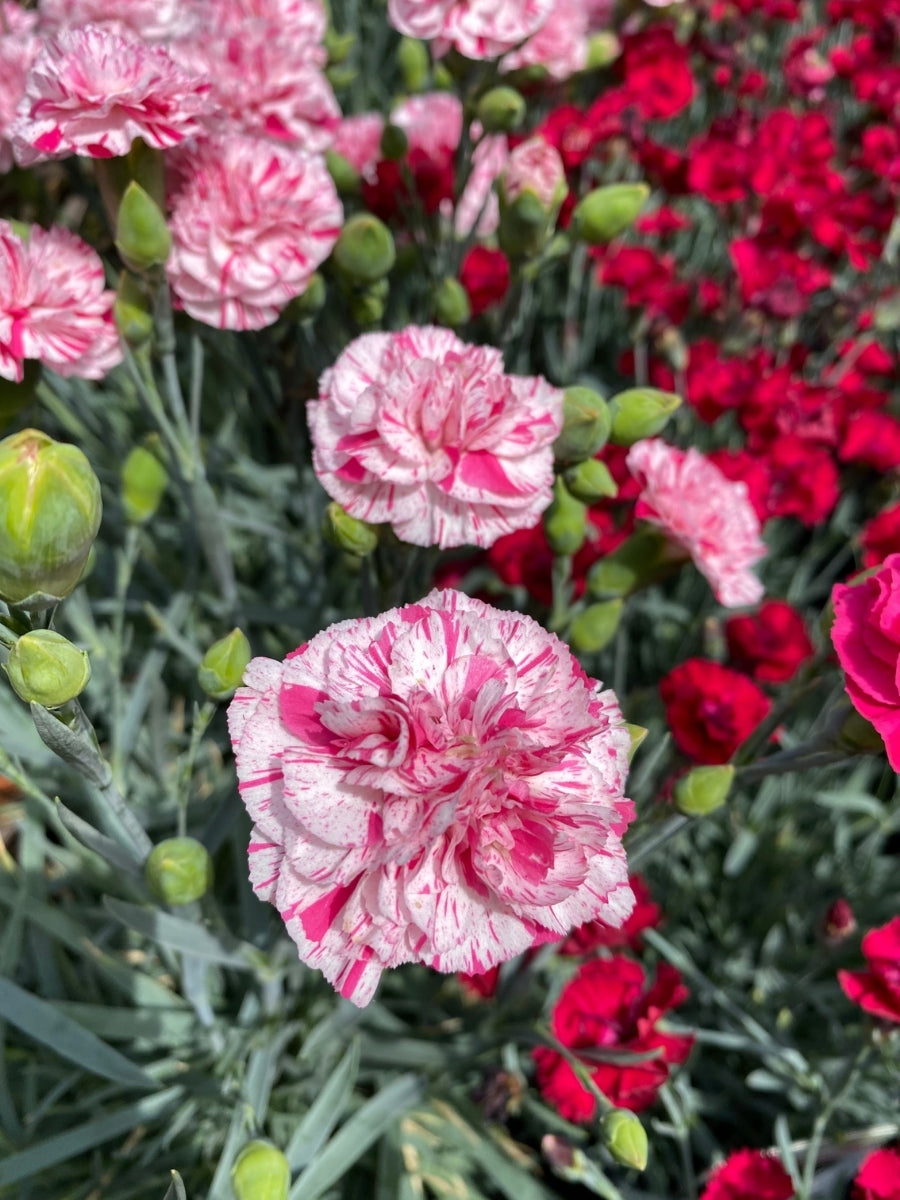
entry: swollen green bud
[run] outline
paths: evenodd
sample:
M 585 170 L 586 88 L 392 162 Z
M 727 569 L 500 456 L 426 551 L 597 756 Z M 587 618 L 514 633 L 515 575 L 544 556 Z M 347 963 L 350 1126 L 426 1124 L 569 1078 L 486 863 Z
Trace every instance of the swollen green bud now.
M 188 837 L 175 837 L 159 843 L 151 852 L 145 864 L 145 880 L 149 889 L 158 900 L 167 905 L 176 906 L 189 904 L 201 898 L 211 886 L 213 877 L 212 859 L 206 849 L 198 840 Z
M 75 446 L 59 443 L 37 430 L 27 429 L 0 441 L 0 598 L 11 604 L 32 609 L 46 608 L 68 595 L 77 585 L 100 525 L 102 506 L 99 482 L 84 454 Z
M 711 813 L 722 806 L 726 801 L 734 779 L 735 767 L 729 764 L 724 765 L 702 766 L 694 768 L 676 782 L 673 791 L 674 804 L 681 813 L 692 816 L 702 816 Z
M 609 407 L 603 397 L 591 388 L 575 386 L 565 389 L 563 409 L 563 427 L 553 446 L 555 460 L 564 463 L 577 463 L 592 458 L 595 453 L 606 444 L 612 425 L 612 418 Z
M 131 450 L 123 465 L 121 475 L 121 497 L 126 520 L 133 524 L 142 524 L 155 516 L 168 482 L 167 471 L 155 453 L 146 445 L 138 445 Z
M 369 329 L 379 324 L 384 316 L 386 304 L 386 294 L 375 286 L 352 294 L 350 298 L 350 310 L 355 321 L 363 329 Z
M 242 1149 L 236 1160 L 231 1173 L 231 1184 L 236 1200 L 287 1200 L 290 1184 L 290 1167 L 285 1155 L 271 1143 L 263 1140 L 254 1140 Z
M 362 284 L 370 284 L 380 280 L 389 273 L 394 264 L 396 256 L 394 241 L 388 227 L 373 214 L 361 213 L 350 217 L 344 226 L 333 249 L 332 256 L 335 267 L 346 280 Z
M 672 415 L 682 404 L 681 396 L 649 387 L 629 389 L 617 394 L 610 401 L 612 416 L 611 441 L 618 445 L 627 446 L 660 433 Z
M 642 1123 L 633 1112 L 623 1109 L 613 1109 L 605 1114 L 601 1126 L 601 1133 L 604 1144 L 616 1161 L 622 1165 L 640 1171 L 646 1168 L 648 1156 L 648 1139 Z
M 398 161 L 404 158 L 407 152 L 409 145 L 407 134 L 401 127 L 389 123 L 384 126 L 380 141 L 380 151 L 383 158 L 388 161 Z
M 286 310 L 289 317 L 301 321 L 313 319 L 323 308 L 326 300 L 326 286 L 324 278 L 321 273 L 315 272 L 310 278 L 304 293 L 294 298 Z
M 590 245 L 601 245 L 607 243 L 630 227 L 639 214 L 650 193 L 650 188 L 645 183 L 633 184 L 622 183 L 609 185 L 595 189 L 582 199 L 573 212 L 571 225 L 574 236 Z
M 19 383 L 0 377 L 0 427 L 6 424 L 33 400 L 42 369 L 40 362 L 33 360 L 25 360 L 23 371 L 23 379 Z
M 673 564 L 669 557 L 670 545 L 664 534 L 648 526 L 640 529 L 612 552 L 594 564 L 588 572 L 586 583 L 588 596 L 594 599 L 624 597 L 659 578 L 670 570 Z
M 329 26 L 324 36 L 323 45 L 327 52 L 329 65 L 339 64 L 345 61 L 353 48 L 356 40 L 354 34 L 349 32 L 341 34 Z
M 498 238 L 501 248 L 510 258 L 534 257 L 541 251 L 546 243 L 556 214 L 551 214 L 534 191 L 525 189 L 508 205 L 501 204 Z
M 422 41 L 404 36 L 400 42 L 397 52 L 397 61 L 406 90 L 410 92 L 420 92 L 424 90 L 428 83 L 430 60 L 426 45 Z
M 49 709 L 60 707 L 77 697 L 88 683 L 91 673 L 88 655 L 57 632 L 45 629 L 38 629 L 22 635 L 11 649 L 6 669 L 12 686 L 17 695 L 27 703 L 34 703 Z
M 350 515 L 336 502 L 331 502 L 327 507 L 323 518 L 322 531 L 326 540 L 340 549 L 361 558 L 373 552 L 378 544 L 378 532 L 374 527 Z
M 622 48 L 621 43 L 614 33 L 610 31 L 599 31 L 589 36 L 588 41 L 586 70 L 592 70 L 603 69 L 618 59 L 621 54 Z
M 447 276 L 438 285 L 433 294 L 434 318 L 438 324 L 454 328 L 466 322 L 471 314 L 467 291 L 457 279 Z
M 126 188 L 118 210 L 115 244 L 124 261 L 130 268 L 139 272 L 164 265 L 171 250 L 171 236 L 162 211 L 149 194 L 137 182 L 131 181 Z
M 113 308 L 114 318 L 119 334 L 129 347 L 136 348 L 145 344 L 152 336 L 154 325 L 151 300 L 136 277 L 127 271 L 123 271 L 120 276 Z
M 573 619 L 569 631 L 569 642 L 575 653 L 594 653 L 600 651 L 610 642 L 617 632 L 623 609 L 624 603 L 621 598 L 590 604 Z
M 361 178 L 359 173 L 349 160 L 332 149 L 328 149 L 325 153 L 326 166 L 338 192 L 342 196 L 351 196 L 356 194 L 360 191 Z
M 526 114 L 526 104 L 521 94 L 510 86 L 498 86 L 491 89 L 482 96 L 477 106 L 477 117 L 486 133 L 509 133 L 519 128 L 523 122 Z
M 543 516 L 544 531 L 550 548 L 555 555 L 571 555 L 577 552 L 583 544 L 586 534 L 586 506 L 567 491 L 561 479 L 557 477 L 553 486 L 553 499 Z
M 239 628 L 234 628 L 229 634 L 218 640 L 207 650 L 198 667 L 198 680 L 203 691 L 212 699 L 219 701 L 229 699 L 242 682 L 244 673 L 251 658 L 251 648 L 248 640 Z
M 603 498 L 615 498 L 618 493 L 618 487 L 607 466 L 598 460 L 593 458 L 581 462 L 569 468 L 562 474 L 567 490 L 578 499 L 589 505 Z

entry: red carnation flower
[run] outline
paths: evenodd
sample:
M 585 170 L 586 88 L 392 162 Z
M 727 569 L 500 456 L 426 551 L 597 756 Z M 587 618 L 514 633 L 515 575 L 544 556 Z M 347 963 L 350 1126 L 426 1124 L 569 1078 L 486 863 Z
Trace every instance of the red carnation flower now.
M 714 1172 L 701 1196 L 701 1200 L 790 1200 L 794 1193 L 794 1188 L 789 1175 L 777 1157 L 759 1150 L 741 1149 L 732 1154 Z
M 583 1061 L 598 1089 L 617 1106 L 639 1112 L 653 1103 L 672 1066 L 685 1062 L 693 1043 L 692 1037 L 667 1034 L 657 1028 L 659 1020 L 672 1008 L 683 1002 L 688 994 L 676 969 L 664 963 L 658 969 L 656 982 L 648 988 L 644 970 L 639 963 L 623 956 L 586 961 L 561 994 L 552 1015 L 552 1029 L 556 1038 Z M 581 1083 L 573 1069 L 559 1053 L 545 1046 L 534 1051 L 538 1085 L 544 1098 L 568 1121 L 589 1121 L 594 1115 L 597 1101 Z M 597 1061 L 603 1051 L 624 1051 L 641 1054 L 657 1050 L 657 1055 L 640 1062 L 626 1064 Z
M 863 528 L 860 539 L 863 550 L 863 567 L 869 568 L 881 565 L 889 555 L 900 552 L 900 501 L 879 513 Z
M 467 254 L 462 264 L 459 279 L 468 296 L 472 315 L 478 315 L 503 299 L 508 289 L 510 278 L 510 267 L 508 259 L 502 251 L 482 246 L 474 246 Z
M 644 930 L 655 927 L 660 923 L 661 909 L 654 901 L 646 883 L 641 876 L 632 876 L 629 881 L 636 900 L 635 908 L 620 929 L 598 920 L 586 923 L 573 930 L 559 949 L 560 954 L 566 956 L 586 956 L 601 947 L 611 948 L 626 947 L 638 949 L 642 941 L 641 935 Z
M 758 686 L 744 675 L 706 659 L 692 658 L 677 666 L 660 682 L 660 691 L 666 710 L 666 719 L 676 744 L 682 752 L 697 762 L 710 765 L 726 763 L 737 749 L 768 713 L 771 703 Z
M 729 617 L 725 626 L 725 634 L 730 658 L 735 666 L 762 682 L 783 682 L 793 677 L 801 663 L 812 655 L 813 648 L 802 617 L 791 605 L 783 601 L 772 600 L 764 603 L 755 615 Z
M 900 1149 L 892 1146 L 873 1151 L 863 1162 L 854 1182 L 852 1196 L 853 1200 L 900 1200 Z
M 838 980 L 847 997 L 868 1013 L 887 1021 L 900 1023 L 900 915 L 883 926 L 869 931 L 862 940 L 862 951 L 868 963 L 869 970 L 856 972 L 842 970 L 838 972 Z

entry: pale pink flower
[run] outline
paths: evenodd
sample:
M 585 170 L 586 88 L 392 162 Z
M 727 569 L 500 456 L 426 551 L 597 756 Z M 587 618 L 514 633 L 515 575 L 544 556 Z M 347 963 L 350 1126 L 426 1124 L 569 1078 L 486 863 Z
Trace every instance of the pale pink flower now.
M 658 527 L 675 543 L 686 551 L 696 566 L 709 582 L 719 602 L 728 608 L 756 604 L 763 595 L 763 586 L 751 569 L 767 552 L 760 536 L 760 525 L 744 482 L 728 480 L 715 465 L 693 448 L 683 451 L 658 439 L 646 439 L 633 445 L 627 455 L 627 468 L 642 486 L 636 509 L 636 516 Z
M 320 382 L 320 399 L 308 403 L 308 419 L 314 447 L 313 466 L 325 490 L 356 518 L 373 523 L 389 523 L 400 539 L 421 546 L 492 545 L 502 534 L 532 526 L 550 502 L 553 477 L 553 442 L 561 429 L 562 393 L 541 378 L 506 375 L 499 349 L 466 344 L 446 328 L 409 327 L 398 333 L 365 333 L 348 346 Z
M 408 153 L 419 152 L 436 161 L 458 147 L 463 127 L 463 112 L 461 100 L 451 93 L 439 91 L 407 97 L 392 109 L 390 117 L 391 123 L 404 131 L 408 142 Z
M 568 190 L 563 162 L 557 149 L 540 137 L 533 137 L 515 147 L 511 152 L 501 178 L 503 196 L 508 204 L 513 204 L 520 195 L 527 191 L 532 192 L 548 212 L 557 212 Z
M 343 117 L 335 132 L 334 139 L 330 148 L 349 162 L 361 177 L 369 182 L 375 178 L 377 164 L 381 156 L 380 145 L 385 123 L 380 113 L 364 113 L 356 115 Z
M 25 360 L 38 360 L 59 374 L 98 380 L 123 359 L 112 311 L 115 293 L 106 289 L 103 265 L 97 253 L 67 229 L 32 227 L 27 242 L 18 236 L 7 222 L 0 220 L 0 377 L 21 382 Z
M 623 793 L 631 742 L 614 694 L 587 678 L 565 645 L 532 620 L 447 589 L 375 617 L 341 622 L 316 636 L 282 662 L 253 659 L 228 713 L 242 799 L 254 823 L 249 849 L 251 883 L 259 897 L 276 905 L 303 961 L 320 970 L 342 995 L 361 1007 L 371 1000 L 383 969 L 419 961 L 438 971 L 481 973 L 541 942 L 558 939 L 590 919 L 619 927 L 634 906 L 620 836 L 634 813 Z
M 391 23 L 402 34 L 435 42 L 434 49 L 440 56 L 452 46 L 466 57 L 478 60 L 498 57 L 517 46 L 537 31 L 552 13 L 556 0 L 388 0 L 388 12 Z
M 135 35 L 148 42 L 164 42 L 187 35 L 195 29 L 200 15 L 200 0 L 40 0 L 41 33 L 56 33 L 63 29 L 87 25 L 103 25 L 116 32 Z
M 509 157 L 508 141 L 504 134 L 483 136 L 473 150 L 471 171 L 456 206 L 454 222 L 455 232 L 465 238 L 475 227 L 480 237 L 488 237 L 496 231 L 499 223 L 499 204 L 494 184 L 505 168 Z
M 322 42 L 328 24 L 323 8 L 316 0 L 218 0 L 194 36 L 172 46 L 173 56 L 197 73 L 203 73 L 211 79 L 211 96 L 218 108 L 217 133 L 245 133 L 275 139 L 314 153 L 329 148 L 341 118 L 340 108 L 323 70 L 328 57 Z
M 316 269 L 328 256 L 342 226 L 343 209 L 322 157 L 270 142 L 235 136 L 179 151 L 175 161 L 175 186 L 169 223 L 173 245 L 166 267 L 171 286 L 182 307 L 198 320 L 215 327 L 243 330 L 261 328 L 274 322 L 291 299 L 303 293 Z
M 127 155 L 133 140 L 140 137 L 152 148 L 166 149 L 201 132 L 201 119 L 208 113 L 207 82 L 184 74 L 163 49 L 132 38 L 127 39 L 100 27 L 88 26 L 65 31 L 45 41 L 29 72 L 25 94 L 12 129 L 12 139 L 17 159 L 22 166 L 44 159 L 78 155 L 101 158 Z
M 589 12 L 584 0 L 555 0 L 552 15 L 520 48 L 505 56 L 500 68 L 507 72 L 526 67 L 542 66 L 554 80 L 565 80 L 586 67 L 588 55 Z
M 37 14 L 23 8 L 12 0 L 0 0 L 0 174 L 7 172 L 13 165 L 13 155 L 9 132 L 24 94 L 28 72 L 40 47 L 40 40 L 36 34 Z

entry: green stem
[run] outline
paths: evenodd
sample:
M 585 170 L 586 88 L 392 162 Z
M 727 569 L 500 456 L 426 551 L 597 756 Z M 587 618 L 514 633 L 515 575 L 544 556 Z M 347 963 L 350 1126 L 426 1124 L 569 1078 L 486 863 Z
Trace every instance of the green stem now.
M 855 1084 L 864 1067 L 872 1054 L 872 1047 L 867 1042 L 859 1050 L 815 1120 L 807 1149 L 800 1188 L 796 1195 L 796 1200 L 807 1200 L 811 1197 L 819 1155 L 829 1122 L 837 1110 L 841 1102 Z
M 573 560 L 571 555 L 555 555 L 553 561 L 551 577 L 552 591 L 552 600 L 551 611 L 547 626 L 550 631 L 560 635 L 569 623 L 570 612 L 572 565 Z
M 138 526 L 131 525 L 127 528 L 124 547 L 118 556 L 112 625 L 112 647 L 110 655 L 111 689 L 111 742 L 110 763 L 113 776 L 118 786 L 122 786 L 124 766 L 121 743 L 121 718 L 124 711 L 122 674 L 126 600 L 128 591 L 140 553 L 140 531 Z

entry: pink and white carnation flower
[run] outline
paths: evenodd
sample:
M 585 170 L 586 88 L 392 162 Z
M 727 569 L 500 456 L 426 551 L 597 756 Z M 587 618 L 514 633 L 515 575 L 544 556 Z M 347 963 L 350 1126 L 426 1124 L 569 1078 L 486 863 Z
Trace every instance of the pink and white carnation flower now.
M 552 79 L 562 81 L 585 69 L 588 59 L 589 9 L 584 0 L 556 0 L 551 17 L 518 49 L 505 56 L 500 68 L 507 72 L 531 66 L 543 67 Z
M 134 35 L 148 42 L 165 42 L 188 35 L 196 28 L 201 15 L 200 0 L 39 0 L 41 32 L 45 34 L 57 33 L 63 29 L 87 25 L 103 25 L 116 32 Z
M 440 55 L 453 47 L 462 55 L 475 60 L 495 58 L 513 49 L 535 33 L 547 21 L 554 9 L 556 0 L 388 0 L 388 15 L 393 26 L 404 35 L 434 42 L 434 51 Z
M 380 113 L 368 112 L 343 117 L 336 129 L 330 149 L 344 158 L 365 181 L 371 182 L 375 179 L 377 164 L 381 156 L 381 141 L 386 121 Z
M 419 961 L 440 972 L 478 973 L 592 919 L 619 927 L 633 907 L 621 837 L 634 812 L 624 793 L 630 739 L 614 694 L 587 678 L 566 646 L 527 616 L 498 610 L 456 591 L 444 590 L 375 617 L 341 622 L 319 634 L 280 663 L 263 657 L 252 660 L 228 713 L 242 799 L 254 823 L 249 849 L 251 882 L 258 896 L 277 906 L 303 961 L 320 970 L 342 995 L 361 1007 L 370 1001 L 384 969 Z
M 97 253 L 71 232 L 57 227 L 47 230 L 34 226 L 25 242 L 6 221 L 0 221 L 0 377 L 17 382 L 22 381 L 25 360 L 39 360 L 58 374 L 98 380 L 123 359 L 113 315 L 114 292 L 106 289 L 103 265 Z
M 151 148 L 166 149 L 200 133 L 209 108 L 207 80 L 184 73 L 161 47 L 152 46 L 136 38 L 126 38 L 96 25 L 67 30 L 44 42 L 29 71 L 24 95 L 11 134 L 17 160 L 23 167 L 42 160 L 77 155 L 99 158 L 126 156 L 134 139 L 141 138 Z
M 10 130 L 24 95 L 28 72 L 40 47 L 40 40 L 36 32 L 37 14 L 24 8 L 13 0 L 0 0 L 0 174 L 10 170 L 14 163 L 12 146 L 9 138 Z
M 532 527 L 552 499 L 553 443 L 562 425 L 562 393 L 542 378 L 506 375 L 501 354 L 495 347 L 468 345 L 444 327 L 409 327 L 398 333 L 368 333 L 353 341 L 320 380 L 320 399 L 308 402 L 308 418 L 314 449 L 313 466 L 325 490 L 356 518 L 373 523 L 389 523 L 399 538 L 415 545 L 449 547 L 470 544 L 488 547 L 505 533 Z
M 499 184 L 506 204 L 512 204 L 525 192 L 533 193 L 547 212 L 556 213 L 567 193 L 568 189 L 563 161 L 557 149 L 538 135 L 522 142 L 511 151 Z
M 633 445 L 627 455 L 627 467 L 642 487 L 636 508 L 636 516 L 661 529 L 671 541 L 684 549 L 710 584 L 719 602 L 728 608 L 758 603 L 765 589 L 751 568 L 767 553 L 760 536 L 760 523 L 751 503 L 745 482 L 728 480 L 715 465 L 693 448 L 683 451 L 658 439 L 645 439 Z
M 285 146 L 248 137 L 234 136 L 179 151 L 174 162 L 176 179 L 169 224 L 173 246 L 166 267 L 171 286 L 182 307 L 198 320 L 215 327 L 242 330 L 262 328 L 274 322 L 290 300 L 304 292 L 314 271 L 329 255 L 343 224 L 343 209 L 323 158 Z

